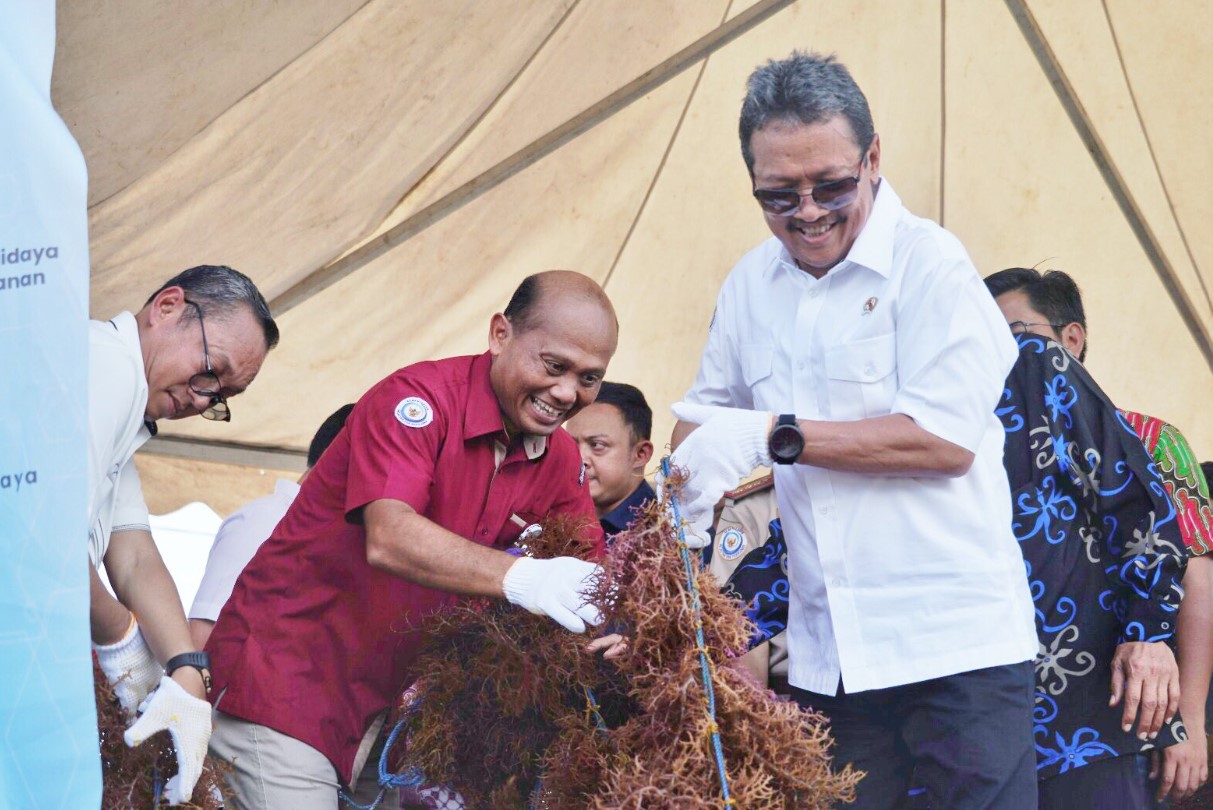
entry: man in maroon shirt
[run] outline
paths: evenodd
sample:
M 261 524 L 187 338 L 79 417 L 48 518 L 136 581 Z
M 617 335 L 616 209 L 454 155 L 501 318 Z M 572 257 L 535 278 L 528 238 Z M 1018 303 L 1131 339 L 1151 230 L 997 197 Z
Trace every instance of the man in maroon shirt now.
M 285 517 L 241 574 L 207 644 L 213 663 L 216 727 L 210 749 L 233 766 L 228 780 L 242 808 L 337 808 L 339 786 L 354 783 L 380 730 L 387 709 L 409 678 L 420 640 L 416 628 L 426 615 L 464 595 L 503 598 L 579 632 L 599 621 L 598 611 L 581 596 L 598 566 L 570 557 L 541 561 L 504 552 L 526 528 L 552 514 L 583 516 L 587 536 L 602 541 L 575 441 L 558 426 L 594 400 L 617 342 L 617 320 L 607 296 L 593 280 L 570 271 L 553 271 L 526 278 L 504 311 L 492 316 L 486 354 L 421 363 L 401 369 L 374 386 L 358 401 L 343 430 L 311 473 Z

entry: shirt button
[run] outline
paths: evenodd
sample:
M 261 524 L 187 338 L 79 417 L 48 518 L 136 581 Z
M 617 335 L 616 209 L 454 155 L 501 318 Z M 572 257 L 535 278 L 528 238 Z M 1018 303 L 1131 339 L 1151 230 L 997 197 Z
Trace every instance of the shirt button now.
M 864 368 L 864 372 L 866 376 L 873 376 L 875 373 L 875 366 L 871 363 L 867 363 Z
M 830 506 L 827 505 L 820 507 L 820 514 L 824 517 L 828 517 L 832 511 Z
M 842 581 L 838 578 L 834 578 L 831 582 L 831 586 L 836 588 L 842 586 Z
M 803 371 L 805 368 L 805 364 L 803 361 L 799 361 L 796 366 L 799 371 Z
M 808 295 L 812 298 L 816 298 L 819 296 L 820 292 L 819 290 L 811 290 Z
M 481 528 L 480 533 L 483 537 L 484 536 L 488 534 L 488 529 L 486 528 Z

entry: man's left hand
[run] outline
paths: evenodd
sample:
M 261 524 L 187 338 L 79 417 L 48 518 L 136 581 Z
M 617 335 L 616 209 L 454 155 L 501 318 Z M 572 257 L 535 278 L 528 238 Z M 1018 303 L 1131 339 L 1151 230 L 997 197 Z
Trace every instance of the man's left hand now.
M 162 730 L 168 729 L 176 752 L 178 772 L 166 785 L 165 795 L 170 805 L 174 805 L 191 800 L 196 782 L 200 777 L 211 733 L 211 708 L 209 703 L 190 694 L 170 676 L 163 676 L 158 689 L 141 705 L 142 715 L 124 734 L 125 743 L 131 747 L 139 746 L 149 737 Z
M 1173 652 L 1164 642 L 1126 642 L 1117 646 L 1111 666 L 1112 671 L 1110 707 L 1123 703 L 1122 728 L 1127 732 L 1131 730 L 1134 719 L 1138 718 L 1136 735 L 1143 740 L 1155 737 L 1164 724 L 1171 721 L 1178 710 L 1180 690 L 1178 668 Z
M 1158 780 L 1159 785 L 1156 797 L 1159 802 L 1183 799 L 1195 793 L 1208 779 L 1208 760 L 1206 735 L 1202 729 L 1189 729 L 1189 738 L 1164 749 L 1151 752 L 1151 771 L 1148 778 Z

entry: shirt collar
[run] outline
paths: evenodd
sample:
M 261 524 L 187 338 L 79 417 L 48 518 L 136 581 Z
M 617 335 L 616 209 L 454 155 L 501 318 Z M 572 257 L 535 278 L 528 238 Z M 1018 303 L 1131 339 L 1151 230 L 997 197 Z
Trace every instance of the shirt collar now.
M 881 178 L 868 219 L 850 250 L 839 266 L 849 263 L 865 267 L 887 278 L 891 275 L 895 231 L 902 206 L 900 200 L 887 179 Z M 779 261 L 773 266 L 793 271 L 795 277 L 816 280 L 800 269 L 786 247 L 781 244 L 778 255 Z M 830 276 L 828 271 L 821 280 Z
M 128 311 L 123 311 L 108 321 L 117 334 L 120 341 L 127 354 L 133 359 L 137 359 L 139 370 L 140 394 L 142 398 L 142 407 L 146 409 L 148 392 L 146 380 L 146 370 L 144 364 L 138 325 L 135 315 Z M 155 422 L 144 419 L 143 424 L 149 436 L 155 436 L 157 432 L 157 426 Z
M 605 533 L 609 535 L 615 534 L 625 529 L 635 516 L 635 510 L 643 507 L 649 502 L 655 499 L 655 492 L 647 481 L 643 480 L 636 488 L 621 504 L 600 519 L 600 523 Z
M 895 231 L 901 209 L 901 201 L 887 180 L 882 178 L 875 192 L 874 202 L 867 221 L 848 253 L 846 260 L 869 269 L 886 278 L 890 276 L 892 269 Z
M 504 435 L 505 429 L 498 400 L 492 386 L 490 374 L 491 356 L 488 351 L 472 360 L 464 412 L 464 435 L 466 440 L 491 435 Z M 523 434 L 521 443 L 527 459 L 534 460 L 542 456 L 546 450 L 548 436 Z

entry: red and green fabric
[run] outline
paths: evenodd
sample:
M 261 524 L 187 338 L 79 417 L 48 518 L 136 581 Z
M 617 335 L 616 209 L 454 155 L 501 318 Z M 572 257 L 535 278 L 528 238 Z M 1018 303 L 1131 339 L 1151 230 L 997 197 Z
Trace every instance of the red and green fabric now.
M 1177 428 L 1157 418 L 1136 412 L 1122 411 L 1122 415 L 1140 438 L 1153 459 L 1168 494 L 1174 502 L 1185 546 L 1191 556 L 1203 555 L 1213 549 L 1213 508 L 1210 504 L 1210 495 L 1207 482 L 1187 441 Z

